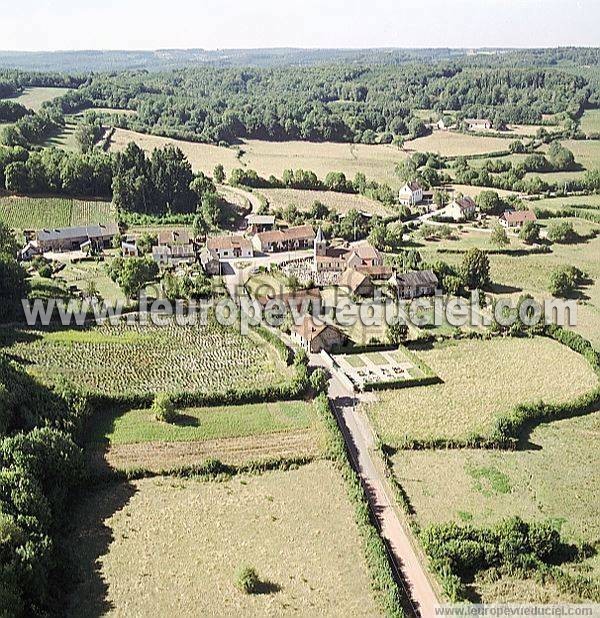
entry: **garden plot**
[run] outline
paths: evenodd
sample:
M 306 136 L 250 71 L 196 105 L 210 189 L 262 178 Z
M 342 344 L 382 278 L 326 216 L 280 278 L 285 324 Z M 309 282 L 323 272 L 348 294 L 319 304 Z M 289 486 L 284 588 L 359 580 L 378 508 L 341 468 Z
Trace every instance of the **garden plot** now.
M 395 350 L 391 350 L 337 355 L 333 357 L 340 368 L 357 387 L 362 390 L 370 385 L 397 382 L 425 377 L 425 373 L 411 353 L 402 347 Z

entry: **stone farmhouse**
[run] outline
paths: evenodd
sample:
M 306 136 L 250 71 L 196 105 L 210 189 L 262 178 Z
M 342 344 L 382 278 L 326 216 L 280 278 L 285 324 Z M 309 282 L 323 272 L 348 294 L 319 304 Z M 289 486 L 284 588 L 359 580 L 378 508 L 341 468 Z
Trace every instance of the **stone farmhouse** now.
M 475 218 L 477 211 L 477 205 L 471 197 L 467 196 L 463 196 L 455 199 L 439 213 L 444 216 L 452 219 L 455 221 L 462 221 Z
M 338 328 L 332 325 L 315 321 L 312 316 L 307 315 L 303 318 L 302 323 L 292 326 L 290 338 L 309 353 L 318 353 L 322 350 L 328 351 L 337 346 L 341 346 L 345 342 L 346 338 L 342 331 Z
M 249 240 L 241 236 L 233 235 L 228 236 L 224 236 L 208 237 L 206 247 L 215 259 L 248 258 L 252 258 L 254 255 L 253 245 Z
M 424 296 L 430 296 L 434 295 L 439 284 L 438 278 L 432 270 L 425 270 L 423 271 L 412 271 L 404 273 L 394 273 L 387 283 L 396 291 L 398 299 L 411 299 Z
M 280 230 L 274 230 L 262 232 L 255 234 L 252 239 L 252 244 L 255 250 L 262 253 L 270 253 L 290 251 L 295 251 L 310 248 L 315 238 L 315 232 L 311 225 L 302 225 Z
M 316 272 L 343 272 L 349 268 L 356 269 L 363 267 L 383 267 L 383 258 L 380 252 L 375 248 L 370 245 L 366 244 L 353 247 L 343 246 L 330 246 L 324 237 L 322 230 L 319 228 L 315 237 L 314 244 L 314 267 Z

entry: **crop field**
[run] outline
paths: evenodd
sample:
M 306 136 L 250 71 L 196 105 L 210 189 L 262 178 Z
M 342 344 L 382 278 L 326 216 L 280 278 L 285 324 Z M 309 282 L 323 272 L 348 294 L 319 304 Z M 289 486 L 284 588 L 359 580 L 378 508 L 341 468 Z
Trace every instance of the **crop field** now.
M 51 332 L 19 331 L 24 337 L 5 350 L 28 363 L 27 369 L 47 383 L 52 383 L 62 377 L 87 390 L 112 395 L 166 391 L 179 392 L 186 391 L 221 392 L 231 388 L 241 388 L 279 383 L 288 378 L 290 370 L 285 368 L 273 348 L 261 339 L 242 335 L 232 330 L 222 328 L 211 321 L 210 325 L 179 327 L 172 323 L 165 327 L 120 324 L 112 326 L 107 323 L 87 330 L 64 330 Z
M 20 96 L 12 98 L 9 100 L 19 103 L 36 112 L 40 110 L 42 106 L 46 101 L 50 101 L 65 94 L 70 90 L 65 88 L 45 87 L 33 87 L 29 88 L 25 88 L 23 92 Z
M 289 189 L 261 189 L 260 193 L 266 197 L 271 208 L 284 208 L 293 204 L 300 210 L 305 211 L 309 210 L 316 200 L 324 204 L 330 209 L 335 209 L 339 214 L 344 214 L 353 209 L 363 212 L 383 216 L 389 215 L 392 211 L 379 202 L 360 195 L 346 194 L 327 191 L 308 191 Z
M 0 221 L 12 228 L 19 231 L 27 229 L 37 229 L 83 225 L 97 223 L 108 223 L 117 221 L 115 210 L 111 202 L 103 201 L 84 201 L 66 198 L 39 198 L 7 196 L 0 198 Z
M 597 498 L 600 493 L 600 478 L 596 472 L 600 463 L 600 412 L 588 416 L 558 421 L 535 428 L 529 441 L 536 448 L 514 451 L 470 450 L 402 451 L 393 456 L 393 467 L 396 478 L 408 495 L 421 525 L 452 520 L 475 525 L 490 525 L 506 517 L 517 515 L 528 521 L 551 520 L 557 524 L 568 541 L 595 543 L 600 537 L 600 512 Z M 533 582 L 511 581 L 502 580 L 497 583 L 478 581 L 477 588 L 485 602 L 502 601 L 570 601 L 551 586 L 543 587 Z M 600 578 L 600 559 L 596 556 L 573 568 L 585 575 Z
M 427 136 L 405 142 L 405 150 L 410 151 L 429 152 L 438 153 L 444 156 L 455 156 L 481 154 L 508 150 L 510 141 L 506 139 L 490 136 L 483 137 L 475 135 L 471 135 L 449 131 L 436 131 Z
M 483 191 L 491 190 L 487 187 L 482 187 L 456 184 L 452 184 L 450 187 L 455 191 L 475 198 Z M 506 197 L 511 195 L 515 195 L 515 192 L 507 190 L 499 189 L 491 189 L 502 197 Z
M 580 124 L 580 128 L 583 133 L 587 135 L 596 134 L 600 134 L 600 109 L 590 109 L 585 111 L 581 119 Z
M 361 549 L 362 543 L 340 473 L 331 463 L 320 461 L 295 470 L 269 472 L 261 475 L 241 476 L 223 482 L 202 482 L 165 477 L 103 487 L 89 496 L 73 517 L 74 527 L 68 545 L 76 565 L 79 582 L 70 599 L 67 615 L 75 617 L 104 614 L 108 609 L 118 615 L 210 615 L 218 607 L 220 614 L 252 616 L 302 614 L 333 616 L 345 615 L 378 616 L 380 612 L 370 588 L 369 576 Z M 238 571 L 246 565 L 254 567 L 264 585 L 263 593 L 250 595 L 238 591 L 235 585 Z
M 591 390 L 597 385 L 598 378 L 583 357 L 556 342 L 544 338 L 512 339 L 469 340 L 421 351 L 416 355 L 443 380 L 443 384 L 405 389 L 401 391 L 381 391 L 378 403 L 368 404 L 367 410 L 383 442 L 392 446 L 402 446 L 404 439 L 464 439 L 472 434 L 488 435 L 496 417 L 508 412 L 518 404 L 535 403 L 542 400 L 548 403 L 564 403 Z

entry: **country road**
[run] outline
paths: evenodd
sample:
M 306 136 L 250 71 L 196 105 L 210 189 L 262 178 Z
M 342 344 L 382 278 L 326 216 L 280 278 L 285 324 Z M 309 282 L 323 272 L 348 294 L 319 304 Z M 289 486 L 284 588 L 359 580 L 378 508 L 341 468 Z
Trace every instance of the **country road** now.
M 371 509 L 377 520 L 381 535 L 392 553 L 395 565 L 404 584 L 406 593 L 410 599 L 415 615 L 427 618 L 435 615 L 435 608 L 439 602 L 424 566 L 413 545 L 407 524 L 399 514 L 392 489 L 385 475 L 383 464 L 375 450 L 375 435 L 366 416 L 357 405 L 357 396 L 350 391 L 333 375 L 331 379 L 328 394 L 351 457 L 352 464 L 359 476 L 367 494 Z M 322 366 L 321 356 L 312 354 L 310 364 Z

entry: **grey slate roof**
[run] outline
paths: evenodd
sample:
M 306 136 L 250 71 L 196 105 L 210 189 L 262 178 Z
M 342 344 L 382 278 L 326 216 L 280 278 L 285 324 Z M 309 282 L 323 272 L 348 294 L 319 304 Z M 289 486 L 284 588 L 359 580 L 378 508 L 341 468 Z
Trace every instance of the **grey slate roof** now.
M 48 242 L 62 240 L 77 240 L 83 238 L 88 238 L 92 239 L 113 236 L 119 232 L 117 224 L 111 223 L 102 225 L 95 224 L 93 225 L 61 228 L 43 229 L 37 231 L 37 239 L 41 241 Z

